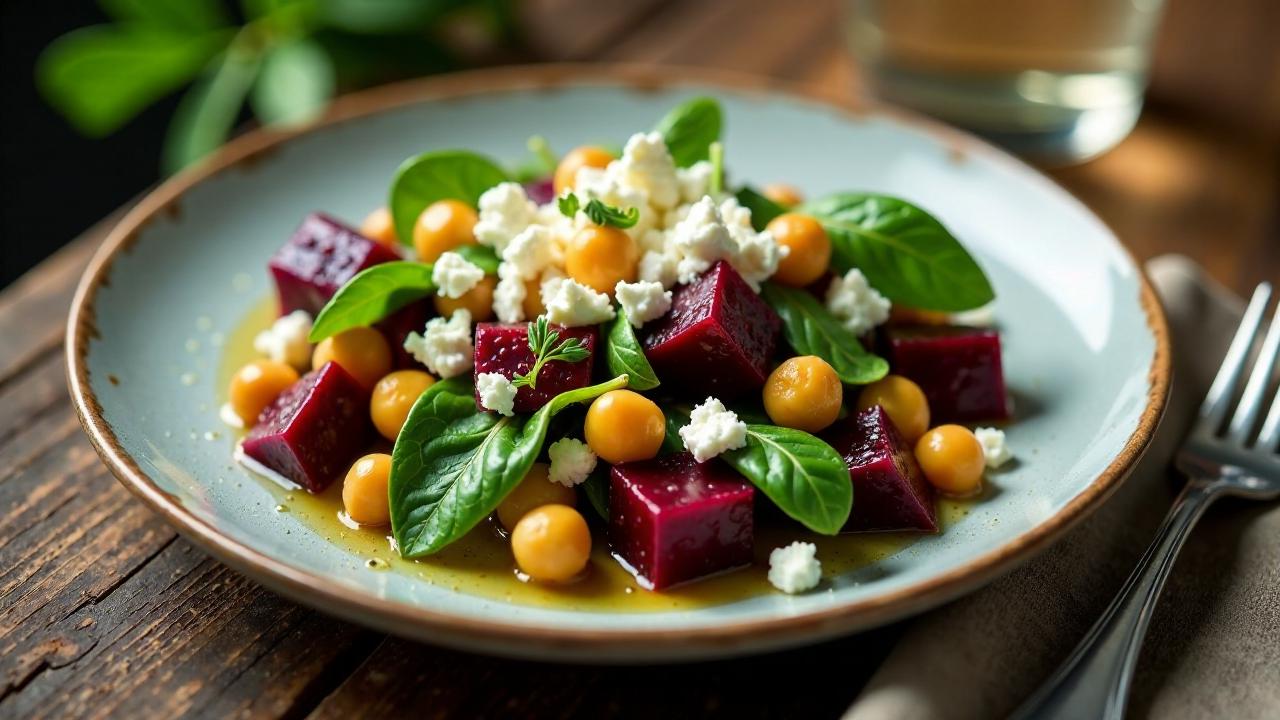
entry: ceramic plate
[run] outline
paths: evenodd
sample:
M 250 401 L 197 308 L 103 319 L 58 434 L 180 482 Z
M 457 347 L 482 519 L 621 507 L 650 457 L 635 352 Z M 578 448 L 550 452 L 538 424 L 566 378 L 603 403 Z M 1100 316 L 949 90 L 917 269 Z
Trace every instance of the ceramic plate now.
M 890 110 L 849 107 L 778 91 L 759 81 L 697 71 L 564 66 L 474 72 L 386 88 L 340 100 L 327 119 L 297 134 L 252 133 L 151 193 L 116 228 L 82 279 L 69 322 L 69 382 L 82 422 L 101 455 L 124 484 L 201 546 L 236 569 L 303 603 L 400 635 L 478 651 L 539 658 L 647 661 L 724 656 L 791 646 L 882 624 L 970 592 L 1044 547 L 1102 501 L 1140 457 L 1158 421 L 1168 389 L 1169 358 L 1163 315 L 1144 276 L 1108 228 L 1070 195 L 1022 163 L 968 136 Z M 937 214 L 986 266 L 998 294 L 994 315 L 1004 334 L 1004 363 L 1018 418 L 1007 430 L 1018 465 L 995 476 L 985 497 L 939 535 L 922 538 L 862 567 L 827 579 L 818 592 L 795 596 L 767 593 L 732 602 L 645 612 L 557 609 L 480 594 L 408 572 L 372 567 L 364 554 L 292 513 L 276 511 L 283 492 L 231 462 L 232 435 L 217 421 L 223 349 L 238 326 L 272 292 L 264 264 L 307 212 L 319 209 L 354 222 L 384 201 L 389 180 L 401 159 L 426 149 L 462 147 L 512 162 L 524 156 L 526 136 L 540 132 L 561 149 L 592 140 L 623 140 L 693 93 L 715 95 L 725 104 L 727 162 L 737 180 L 791 182 L 810 195 L 861 188 L 905 197 Z

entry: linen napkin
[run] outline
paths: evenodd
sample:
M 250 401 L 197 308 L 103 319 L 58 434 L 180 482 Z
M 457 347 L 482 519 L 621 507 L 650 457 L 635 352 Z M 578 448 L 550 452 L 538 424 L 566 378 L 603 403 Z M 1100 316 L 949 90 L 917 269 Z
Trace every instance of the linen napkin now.
M 1030 695 L 1067 656 L 1117 592 L 1154 535 L 1180 486 L 1170 464 L 1237 326 L 1244 304 L 1185 257 L 1169 255 L 1148 262 L 1148 272 L 1166 307 L 1173 343 L 1175 369 L 1170 404 L 1152 445 L 1131 476 L 1103 506 L 1043 554 L 984 589 L 915 620 L 844 716 L 846 720 L 1005 717 Z M 1280 718 L 1280 505 L 1227 499 L 1213 504 L 1184 546 L 1155 613 L 1141 654 L 1129 707 L 1130 717 L 1187 718 Z

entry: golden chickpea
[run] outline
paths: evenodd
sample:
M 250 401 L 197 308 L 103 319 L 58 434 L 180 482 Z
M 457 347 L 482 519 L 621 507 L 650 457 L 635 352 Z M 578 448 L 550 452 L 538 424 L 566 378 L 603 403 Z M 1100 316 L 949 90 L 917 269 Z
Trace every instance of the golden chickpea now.
M 585 441 L 597 456 L 612 464 L 649 459 L 657 455 L 666 434 L 665 416 L 653 401 L 635 392 L 626 389 L 607 392 L 594 400 L 588 409 L 584 424 Z
M 795 287 L 806 286 L 820 278 L 829 268 L 831 255 L 831 242 L 823 226 L 815 219 L 809 216 L 792 213 L 787 213 L 774 218 L 766 227 L 780 245 L 790 248 L 789 254 L 780 261 L 773 279 L 778 282 Z
M 436 380 L 426 372 L 415 370 L 393 371 L 380 379 L 373 389 L 370 404 L 370 414 L 374 426 L 384 438 L 395 441 L 412 407 L 417 400 Z
M 511 545 L 518 567 L 532 579 L 550 582 L 564 582 L 577 576 L 586 566 L 590 559 L 591 537 L 586 521 L 575 509 L 564 505 L 548 504 L 531 510 L 518 521 L 511 534 Z
M 372 453 L 364 456 L 355 462 L 349 470 L 343 482 L 342 493 L 344 508 L 348 516 L 358 524 L 372 526 L 388 524 L 389 520 L 388 484 L 392 457 L 384 453 Z
M 299 379 L 299 373 L 291 367 L 285 364 L 263 359 L 251 362 L 240 368 L 232 377 L 229 388 L 229 403 L 236 415 L 248 426 L 253 425 L 263 410 L 282 392 Z
M 604 149 L 593 146 L 581 146 L 570 151 L 561 159 L 554 173 L 553 180 L 553 187 L 556 195 L 561 195 L 566 190 L 574 187 L 579 169 L 584 167 L 605 168 L 614 159 L 612 155 Z
M 785 208 L 789 209 L 799 205 L 803 202 L 803 197 L 799 190 L 792 185 L 781 183 L 772 183 L 765 186 L 762 191 L 764 197 Z
M 391 370 L 392 362 L 391 350 L 384 336 L 378 330 L 368 327 L 357 327 L 342 332 L 321 341 L 314 349 L 312 359 L 312 369 L 318 369 L 328 362 L 333 360 L 366 388 L 370 389 Z
M 548 465 L 541 463 L 535 463 L 519 485 L 508 494 L 499 505 L 496 512 L 503 527 L 509 531 L 514 530 L 517 524 L 530 510 L 546 505 L 555 504 L 573 507 L 576 500 L 576 495 L 573 489 L 560 484 L 551 482 L 548 475 Z
M 392 248 L 397 248 L 398 244 L 392 216 L 388 208 L 384 206 L 375 210 L 364 219 L 360 229 L 362 235 L 383 245 Z
M 926 397 L 918 385 L 903 376 L 895 375 L 888 375 L 878 381 L 865 386 L 859 394 L 857 406 L 860 411 L 878 405 L 882 407 L 906 441 L 913 444 L 922 436 L 929 427 L 930 413 Z
M 767 414 L 775 424 L 812 433 L 824 429 L 836 420 L 843 400 L 843 386 L 835 370 L 825 361 L 815 356 L 802 356 L 788 359 L 781 364 L 769 375 L 763 390 L 763 401 Z
M 546 309 L 541 297 L 541 281 L 537 279 L 526 281 L 526 294 L 523 304 L 523 311 L 527 319 L 533 319 L 545 313 Z
M 960 425 L 942 425 L 932 429 L 923 435 L 915 446 L 915 457 L 927 480 L 941 492 L 953 495 L 966 495 L 974 493 L 980 489 L 985 463 L 983 448 L 973 432 Z
M 413 244 L 420 261 L 426 263 L 434 262 L 441 254 L 467 244 L 473 244 L 477 242 L 474 236 L 474 227 L 478 220 L 478 216 L 475 210 L 459 200 L 446 199 L 431 204 L 419 216 L 413 228 Z
M 436 295 L 433 300 L 437 312 L 443 317 L 450 317 L 456 309 L 465 308 L 470 312 L 473 322 L 483 322 L 489 320 L 493 317 L 493 300 L 497 279 L 491 276 L 486 276 L 478 284 L 458 298 L 452 298 Z
M 636 278 L 638 261 L 637 250 L 634 240 L 622 230 L 615 227 L 604 227 L 592 226 L 583 229 L 574 235 L 565 249 L 565 270 L 569 277 L 599 292 L 612 296 L 616 284 L 620 281 L 633 282 Z

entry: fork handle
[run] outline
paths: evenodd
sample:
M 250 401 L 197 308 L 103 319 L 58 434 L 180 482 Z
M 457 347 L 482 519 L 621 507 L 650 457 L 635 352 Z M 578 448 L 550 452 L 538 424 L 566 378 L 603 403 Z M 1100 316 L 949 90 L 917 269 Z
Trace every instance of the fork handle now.
M 1180 493 L 1152 542 L 1116 597 L 1063 665 L 1012 716 L 1017 719 L 1100 718 L 1119 720 L 1123 717 L 1133 674 L 1145 634 L 1158 598 L 1179 551 L 1195 523 L 1218 494 L 1218 485 L 1211 481 L 1192 479 Z

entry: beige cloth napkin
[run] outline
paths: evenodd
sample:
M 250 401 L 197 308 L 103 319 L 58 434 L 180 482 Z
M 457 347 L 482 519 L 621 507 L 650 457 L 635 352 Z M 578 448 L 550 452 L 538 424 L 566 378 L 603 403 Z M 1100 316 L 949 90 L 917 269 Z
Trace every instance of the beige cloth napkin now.
M 845 720 L 1005 717 L 1057 667 L 1100 614 L 1136 563 L 1172 502 L 1179 481 L 1168 467 L 1234 331 L 1243 307 L 1241 300 L 1206 276 L 1198 266 L 1182 256 L 1164 256 L 1150 261 L 1147 269 L 1166 306 L 1173 338 L 1175 371 L 1170 404 L 1154 443 L 1129 479 L 1103 507 L 1040 556 L 982 590 L 914 621 L 845 716 Z M 1280 504 L 1224 500 L 1215 504 L 1195 529 L 1172 571 L 1142 650 L 1129 711 L 1131 717 L 1178 718 L 1280 718 Z

